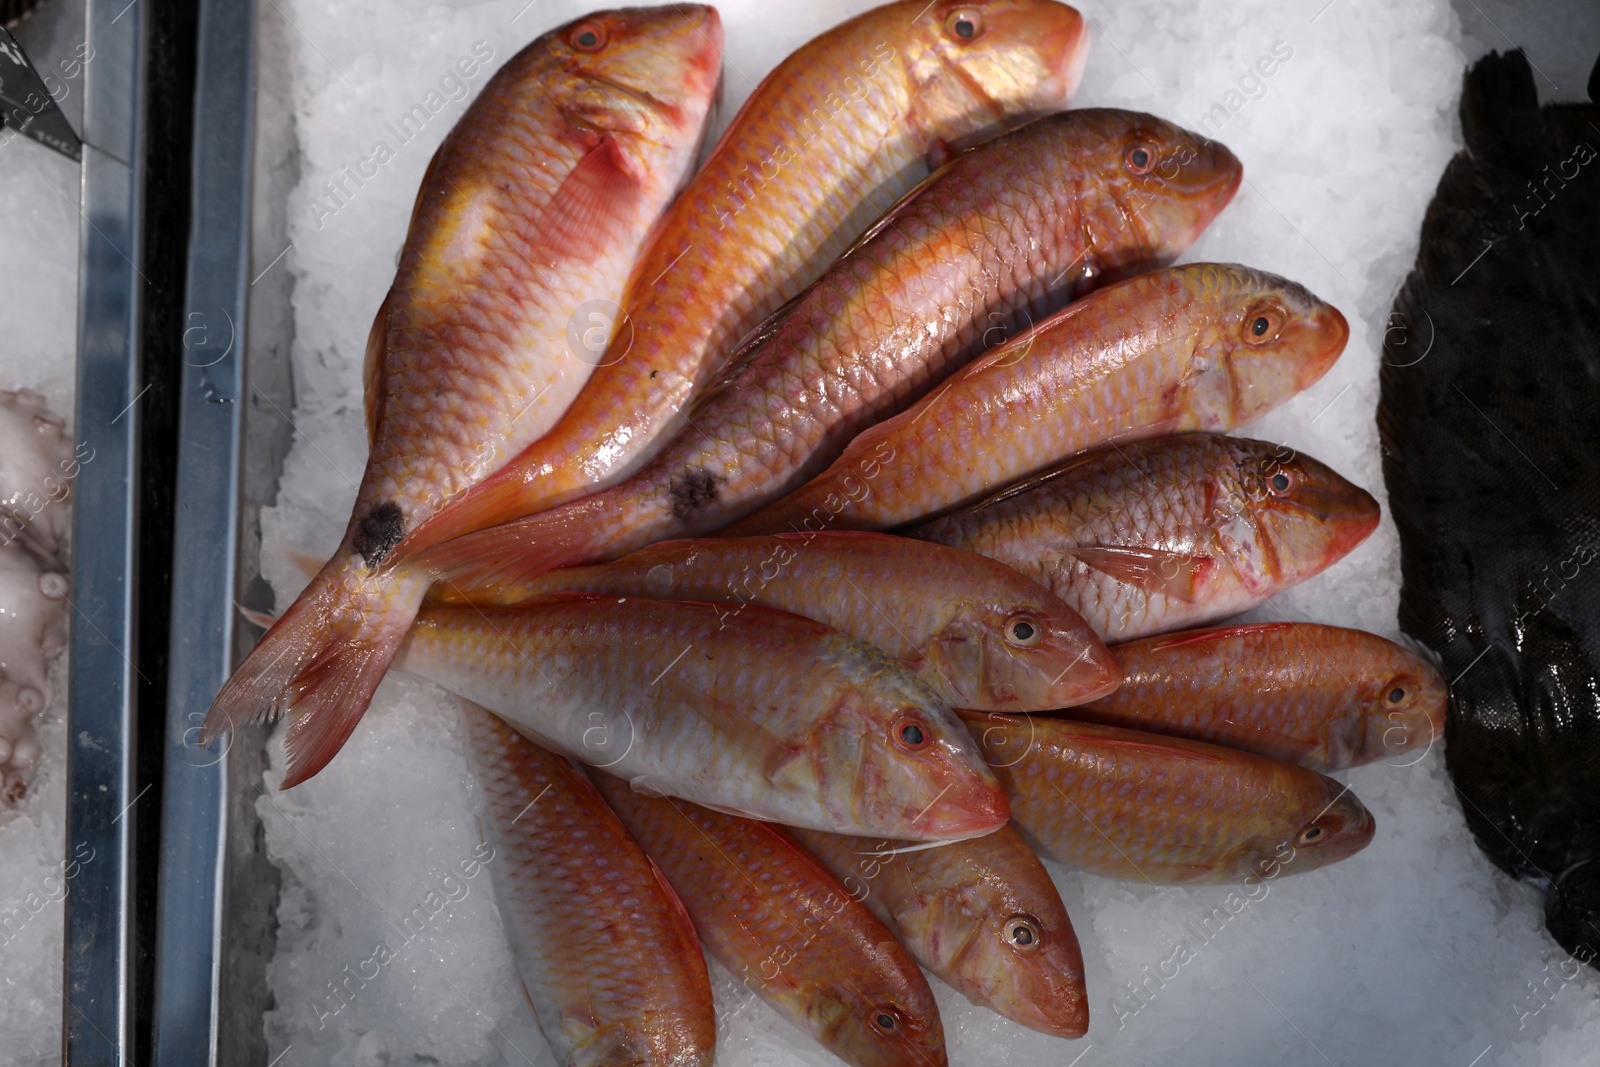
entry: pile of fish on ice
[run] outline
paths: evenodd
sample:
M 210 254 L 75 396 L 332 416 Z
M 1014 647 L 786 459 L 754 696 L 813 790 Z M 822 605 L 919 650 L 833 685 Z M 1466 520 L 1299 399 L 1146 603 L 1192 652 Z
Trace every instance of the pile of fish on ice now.
M 1377 503 L 1324 465 L 1282 447 L 1224 435 L 1317 381 L 1345 347 L 1345 318 L 1294 282 L 1237 265 L 1170 266 L 1238 190 L 1242 168 L 1228 149 L 1145 113 L 1064 109 L 1089 47 L 1079 13 L 1053 0 L 952 3 L 889 3 L 822 34 L 775 68 L 695 172 L 722 62 L 717 12 L 692 5 L 593 14 L 536 39 L 499 71 L 446 139 L 424 177 L 395 280 L 370 333 L 366 382 L 370 458 L 343 544 L 218 694 L 205 736 L 289 709 L 287 787 L 308 779 L 337 754 L 391 664 L 455 692 L 484 786 L 507 935 L 542 1030 L 564 1063 L 709 1063 L 716 1035 L 703 950 L 848 1063 L 945 1063 L 943 1031 L 922 967 L 1019 1024 L 1071 1038 L 1089 1027 L 1081 952 L 1064 907 L 1036 852 L 1091 872 L 1168 884 L 1278 878 L 1348 857 L 1372 839 L 1372 815 L 1325 772 L 1432 741 L 1444 715 L 1445 686 L 1432 666 L 1377 636 L 1305 623 L 1201 630 L 1329 567 L 1373 530 Z

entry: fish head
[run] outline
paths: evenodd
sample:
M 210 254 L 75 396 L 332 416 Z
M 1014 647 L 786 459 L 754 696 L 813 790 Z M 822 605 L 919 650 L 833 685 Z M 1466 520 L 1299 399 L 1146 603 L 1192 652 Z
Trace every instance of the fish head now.
M 1312 577 L 1348 554 L 1376 528 L 1380 513 L 1376 499 L 1322 463 L 1285 446 L 1230 437 L 1235 461 L 1219 480 L 1218 494 L 1212 501 L 1211 523 L 1241 582 L 1260 595 L 1268 595 Z
M 1362 746 L 1354 753 L 1352 763 L 1365 763 L 1386 759 L 1412 749 L 1428 750 L 1443 734 L 1449 694 L 1448 685 L 1438 668 L 1418 655 L 1396 646 L 1385 671 L 1378 675 L 1375 683 L 1363 686 L 1362 705 L 1365 727 Z
M 986 1004 L 1011 1019 L 1036 1030 L 1070 1038 L 1082 1037 L 1087 1028 L 1088 1014 L 1081 949 L 1060 897 L 1036 858 L 1028 856 L 1042 881 L 1036 887 L 1013 866 L 1000 867 L 1009 877 L 996 877 L 997 868 L 977 869 L 973 875 L 939 888 L 924 904 L 929 930 L 928 942 L 948 951 L 938 972 L 976 1003 Z M 1019 849 L 1029 848 L 1009 827 L 996 833 L 1011 837 Z
M 830 707 L 811 726 L 811 775 L 815 779 L 829 824 L 817 828 L 863 836 L 887 836 L 920 841 L 954 840 L 986 834 L 1009 820 L 1009 804 L 1001 787 L 977 751 L 969 735 L 944 701 L 898 661 L 854 641 L 851 658 L 866 664 L 854 668 L 860 684 L 837 687 Z
M 560 87 L 557 104 L 569 124 L 585 134 L 613 134 L 628 155 L 642 156 L 647 146 L 665 147 L 688 162 L 697 150 L 709 111 L 720 86 L 723 32 L 718 11 L 706 5 L 677 5 L 668 7 L 618 9 L 596 12 L 551 31 L 544 39 L 553 53 L 555 70 L 550 83 Z
M 944 1067 L 947 1063 L 944 1035 L 937 1007 L 920 974 L 896 976 L 885 967 L 873 967 L 872 981 L 819 981 L 806 986 L 803 1007 L 811 1029 L 822 1044 L 846 1063 L 868 1067 Z
M 1192 328 L 1196 339 L 1191 364 L 1181 387 L 1179 429 L 1225 430 L 1253 420 L 1316 382 L 1341 354 L 1350 333 L 1344 315 L 1301 286 L 1277 276 L 1234 265 L 1196 264 L 1175 269 L 1194 296 Z
M 1083 18 L 1073 7 L 1051 0 L 979 0 L 975 2 L 946 2 L 925 6 L 916 2 L 892 6 L 897 20 L 909 9 L 916 20 L 903 51 L 884 60 L 902 64 L 907 76 L 909 120 L 913 129 L 923 133 L 930 147 L 943 140 L 945 148 L 958 149 L 979 142 L 995 131 L 1065 107 L 1081 79 L 1088 52 L 1088 31 Z
M 1322 792 L 1305 805 L 1307 817 L 1292 840 L 1273 842 L 1272 853 L 1282 864 L 1285 873 L 1301 873 L 1337 862 L 1357 853 L 1369 844 L 1375 832 L 1375 819 L 1349 788 L 1330 778 L 1322 777 Z
M 1074 706 L 1108 694 L 1122 684 L 1121 666 L 1086 621 L 1071 606 L 1027 578 L 1010 571 L 987 584 L 983 596 L 953 603 L 949 619 L 924 647 L 923 656 L 960 697 L 960 707 L 984 711 L 1041 711 Z M 996 563 L 996 572 L 1010 570 Z
M 1185 251 L 1234 196 L 1242 180 L 1242 164 L 1226 147 L 1151 115 L 1117 109 L 1078 109 L 1048 119 L 1062 128 L 1063 151 L 1090 176 L 1080 194 L 1083 228 L 1091 244 L 1084 257 L 1084 282 L 1097 286 L 1167 265 Z

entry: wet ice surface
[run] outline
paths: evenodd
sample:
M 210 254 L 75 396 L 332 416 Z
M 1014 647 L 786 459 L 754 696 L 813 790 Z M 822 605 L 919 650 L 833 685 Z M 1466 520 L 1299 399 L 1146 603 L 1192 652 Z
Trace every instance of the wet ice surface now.
M 31 731 L 40 756 L 29 773 L 26 796 L 13 805 L 0 800 L 0 1061 L 24 1067 L 60 1062 L 63 899 L 81 865 L 64 867 L 66 657 L 30 661 L 28 688 L 39 689 L 38 666 L 46 667 L 43 689 L 51 696 L 36 715 L 19 706 L 20 685 L 0 681 L 0 739 L 21 740 Z M 0 219 L 5 227 L 0 259 L 0 390 L 30 389 L 42 395 L 49 410 L 71 422 L 74 396 L 79 242 L 79 166 L 71 161 L 8 130 L 0 132 Z M 82 3 L 62 0 L 44 6 L 15 33 L 39 70 L 50 73 L 63 110 L 76 129 L 80 126 L 82 67 L 61 68 L 82 41 Z M 0 561 L 0 609 L 33 612 L 60 609 L 37 595 L 40 563 L 8 556 Z M 17 654 L 19 631 L 34 628 L 9 616 L 0 622 L 0 657 Z M 27 481 L 38 473 L 13 450 L 0 455 L 0 468 Z M 54 505 L 39 514 L 39 532 L 61 532 L 65 511 Z M 60 80 L 63 69 L 76 70 L 76 76 Z M 21 553 L 14 543 L 0 552 Z
M 1600 980 L 1573 967 L 1541 930 L 1538 893 L 1497 874 L 1471 843 L 1436 751 L 1350 772 L 1346 779 L 1379 820 L 1374 844 L 1348 862 L 1231 897 L 1228 887 L 1158 888 L 1055 871 L 1085 950 L 1092 1015 L 1089 1036 L 1073 1043 L 1032 1033 L 972 1006 L 935 980 L 954 1065 L 1235 1063 L 1492 1065 L 1583 1062 L 1600 1040 Z M 1083 0 L 1096 37 L 1078 103 L 1151 110 L 1222 139 L 1244 160 L 1247 184 L 1187 259 L 1237 260 L 1295 278 L 1345 311 L 1353 331 L 1347 354 L 1317 387 L 1244 432 L 1303 449 L 1383 497 L 1375 428 L 1376 372 L 1391 299 L 1413 258 L 1422 212 L 1457 141 L 1454 114 L 1464 51 L 1457 19 L 1443 1 L 1183 2 Z M 265 1020 L 270 1054 L 283 1064 L 550 1063 L 517 987 L 487 880 L 459 873 L 479 842 L 471 780 L 446 699 L 423 682 L 390 678 L 344 752 L 317 779 L 282 795 L 280 744 L 260 807 L 270 853 L 285 871 L 278 950 L 269 975 L 278 1006 Z M 386 129 L 482 40 L 502 63 L 522 42 L 594 5 L 519 1 L 462 6 L 284 1 L 290 68 L 303 177 L 289 204 L 291 252 L 279 266 L 295 276 L 296 437 L 277 506 L 262 515 L 265 540 L 321 554 L 333 550 L 345 525 L 364 453 L 359 369 L 368 326 L 386 288 L 424 165 L 465 102 L 450 101 L 406 144 Z M 1387 518 L 1372 539 L 1323 576 L 1266 604 L 1254 617 L 1306 619 L 1396 634 L 1397 543 Z M 726 117 L 783 54 L 863 3 L 770 4 L 720 3 L 729 38 Z M 836 1063 L 712 966 L 722 1018 L 721 1064 Z M 305 579 L 270 547 L 263 565 L 284 606 Z M 359 187 L 339 177 L 381 139 L 395 155 Z

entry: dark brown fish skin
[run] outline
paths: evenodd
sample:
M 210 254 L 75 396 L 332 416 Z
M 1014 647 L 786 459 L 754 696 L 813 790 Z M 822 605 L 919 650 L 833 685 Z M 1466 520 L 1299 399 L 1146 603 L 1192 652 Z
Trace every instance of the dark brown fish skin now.
M 1600 107 L 1582 104 L 1538 106 L 1534 73 L 1521 53 L 1485 56 L 1467 73 L 1460 112 L 1466 148 L 1447 167 L 1423 222 L 1419 256 L 1388 321 L 1378 417 L 1386 482 L 1402 549 L 1401 627 L 1439 653 L 1452 690 L 1446 730 L 1446 759 L 1468 824 L 1488 857 L 1510 873 L 1551 883 L 1545 923 L 1558 942 L 1585 962 L 1600 958 L 1600 578 L 1600 318 Z

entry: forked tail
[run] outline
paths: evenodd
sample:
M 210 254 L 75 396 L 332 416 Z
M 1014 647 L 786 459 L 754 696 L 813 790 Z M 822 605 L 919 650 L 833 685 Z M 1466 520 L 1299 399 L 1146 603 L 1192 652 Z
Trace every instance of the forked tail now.
M 426 578 L 402 571 L 368 574 L 342 556 L 328 562 L 234 672 L 214 700 L 200 731 L 202 745 L 223 731 L 274 717 L 282 709 L 295 716 L 286 737 L 288 765 L 282 788 L 292 787 L 315 775 L 331 760 L 354 730 L 411 625 L 428 585 Z
M 428 572 L 449 593 L 469 601 L 488 592 L 502 597 L 507 589 L 555 569 L 609 558 L 626 550 L 630 545 L 615 546 L 605 527 L 618 523 L 610 492 L 601 492 L 504 525 L 488 528 L 433 547 L 415 560 L 414 567 Z

